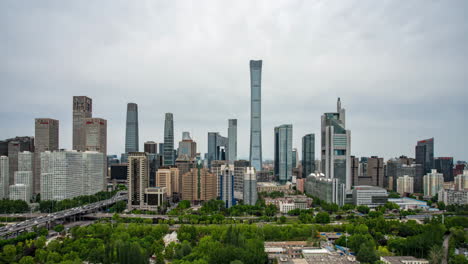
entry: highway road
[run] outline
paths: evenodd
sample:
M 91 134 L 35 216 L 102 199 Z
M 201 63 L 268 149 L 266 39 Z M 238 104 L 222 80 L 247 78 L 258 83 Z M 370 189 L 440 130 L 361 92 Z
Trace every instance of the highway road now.
M 97 210 L 101 208 L 109 206 L 119 201 L 128 200 L 127 192 L 121 191 L 114 196 L 110 199 L 97 202 L 78 207 L 65 210 L 54 213 L 43 215 L 33 218 L 11 225 L 0 227 L 0 237 L 6 238 L 10 237 L 14 237 L 20 233 L 27 231 L 32 231 L 33 227 L 42 226 L 46 226 L 52 222 L 71 217 L 78 215 L 84 215 Z

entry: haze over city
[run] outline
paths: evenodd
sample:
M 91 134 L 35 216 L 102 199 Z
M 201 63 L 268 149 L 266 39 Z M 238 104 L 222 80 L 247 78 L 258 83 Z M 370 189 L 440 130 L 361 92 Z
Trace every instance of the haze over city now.
M 347 112 L 347 128 L 352 131 L 352 156 L 378 155 L 386 159 L 401 155 L 413 156 L 416 140 L 435 137 L 435 156 L 453 156 L 455 160 L 468 160 L 468 152 L 461 142 L 468 128 L 464 114 L 467 110 L 468 26 L 465 11 L 468 7 L 467 1 L 434 2 L 422 1 L 285 1 L 187 2 L 183 1 L 159 2 L 148 1 L 130 2 L 98 1 L 56 2 L 52 1 L 28 2 L 5 1 L 0 3 L 0 84 L 3 101 L 0 106 L 1 138 L 34 135 L 34 118 L 48 117 L 60 120 L 60 148 L 72 149 L 72 96 L 85 95 L 93 99 L 93 115 L 108 119 L 108 154 L 124 153 L 126 104 L 133 101 L 139 105 L 140 149 L 145 141 L 163 142 L 164 112 L 174 113 L 175 143 L 181 139 L 182 131 L 190 131 L 201 153 L 207 152 L 207 132 L 218 132 L 227 137 L 228 118 L 238 118 L 238 157 L 249 159 L 250 100 L 249 59 L 263 59 L 262 80 L 262 122 L 264 159 L 273 159 L 273 127 L 283 124 L 293 124 L 293 144 L 300 152 L 302 135 L 314 132 L 320 141 L 320 114 L 335 111 L 338 96 Z

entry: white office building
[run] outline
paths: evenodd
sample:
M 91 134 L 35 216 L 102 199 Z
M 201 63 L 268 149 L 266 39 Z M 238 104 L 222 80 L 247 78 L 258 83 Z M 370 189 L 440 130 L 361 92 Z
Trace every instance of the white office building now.
M 427 173 L 423 178 L 423 183 L 424 197 L 432 197 L 436 195 L 441 189 L 443 189 L 444 180 L 443 175 L 442 173 L 438 173 L 436 169 L 431 169 L 431 173 Z
M 234 196 L 234 165 L 221 165 L 221 173 L 219 176 L 219 186 L 221 201 L 222 199 L 225 203 L 225 208 L 229 208 L 236 204 L 235 203 Z
M 9 186 L 9 199 L 12 200 L 21 200 L 25 201 L 29 203 L 31 199 L 31 186 L 30 186 L 23 184 L 17 184 Z
M 9 160 L 7 156 L 1 156 L 0 159 L 0 199 L 8 198 L 9 184 Z
M 18 171 L 33 171 L 34 169 L 34 154 L 33 152 L 25 151 L 23 152 L 18 153 Z
M 58 151 L 54 152 L 46 151 L 41 154 L 41 200 L 59 200 L 68 199 L 82 195 L 88 195 L 96 193 L 103 190 L 104 166 L 104 154 L 96 152 Z
M 388 195 L 387 190 L 379 187 L 371 186 L 354 186 L 352 193 L 353 204 L 357 206 L 361 205 L 365 205 L 369 207 L 376 207 L 385 204 L 388 200 Z
M 461 191 L 462 190 L 468 190 L 468 170 L 464 170 L 462 175 L 457 175 L 454 180 L 455 190 Z

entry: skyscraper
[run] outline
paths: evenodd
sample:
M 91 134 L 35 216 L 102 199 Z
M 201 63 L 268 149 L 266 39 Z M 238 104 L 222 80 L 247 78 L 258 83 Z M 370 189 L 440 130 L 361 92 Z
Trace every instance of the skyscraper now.
M 250 63 L 250 69 L 251 91 L 251 120 L 250 143 L 250 158 L 251 166 L 255 168 L 257 172 L 262 170 L 262 159 L 261 120 L 261 86 L 262 64 L 261 60 L 257 61 L 251 60 Z
M 307 178 L 307 176 L 314 172 L 315 172 L 315 134 L 306 134 L 302 139 L 302 178 Z
M 435 196 L 442 188 L 443 190 L 443 185 L 444 181 L 442 173 L 438 173 L 436 169 L 432 169 L 430 173 L 428 173 L 423 177 L 423 181 L 424 197 L 427 197 L 426 198 Z
M 250 167 L 250 162 L 246 160 L 238 160 L 234 161 L 234 197 L 237 199 L 241 199 L 243 198 L 244 184 L 244 175 L 247 168 Z
M 103 153 L 107 156 L 107 120 L 100 118 L 84 118 L 85 127 L 84 125 L 85 145 L 85 151 L 94 151 L 98 152 Z
M 283 184 L 292 179 L 292 159 L 293 161 L 292 152 L 292 124 L 285 124 L 275 128 L 275 154 L 274 152 L 275 157 L 274 161 L 275 163 L 274 167 L 275 175 L 279 180 L 279 182 Z
M 220 197 L 222 201 L 224 201 L 226 209 L 227 208 L 229 208 L 235 205 L 234 194 L 234 165 L 222 165 L 221 168 L 221 174 L 218 176 L 219 178 L 218 182 L 220 186 L 219 188 L 220 190 Z
M 189 132 L 183 132 L 182 141 L 179 142 L 178 153 L 178 157 L 182 155 L 186 155 L 191 158 L 193 158 L 196 156 L 197 148 L 196 142 L 195 142 L 191 139 L 190 134 Z
M 73 99 L 73 149 L 75 150 L 84 151 L 85 149 L 84 121 L 85 118 L 92 118 L 92 99 L 88 97 L 84 96 L 74 96 Z
M 321 140 L 322 172 L 325 172 L 325 177 L 333 179 L 339 179 L 340 183 L 345 184 L 346 190 L 351 190 L 351 162 L 350 158 L 351 146 L 351 132 L 345 128 L 345 109 L 342 108 L 340 98 L 338 98 L 337 105 L 337 112 L 325 113 L 321 119 L 321 134 L 322 132 Z
M 299 158 L 298 160 L 298 153 L 297 148 L 293 148 L 292 151 L 292 167 L 293 169 L 298 167 L 299 163 L 298 165 Z
M 257 192 L 257 182 L 255 170 L 253 167 L 247 167 L 244 174 L 243 201 L 245 205 L 255 205 L 257 201 L 258 197 Z
M 174 133 L 173 114 L 171 113 L 166 113 L 165 115 L 164 136 L 164 165 L 166 166 L 170 166 L 175 164 L 174 145 Z
M 227 158 L 229 162 L 229 164 L 233 164 L 237 159 L 237 119 L 229 119 L 228 122 L 228 156 Z
M 128 188 L 128 209 L 137 208 L 144 206 L 144 195 L 145 189 L 149 187 L 149 178 L 148 161 L 145 153 L 140 153 L 135 152 L 129 153 L 128 160 L 128 169 L 127 174 Z
M 424 173 L 430 173 L 432 169 L 434 169 L 435 168 L 434 163 L 434 138 L 418 141 L 415 149 L 416 155 L 416 163 L 419 164 L 423 165 L 424 171 Z
M 127 108 L 126 128 L 125 147 L 125 153 L 136 152 L 138 152 L 139 146 L 139 141 L 138 118 L 138 108 L 137 104 L 133 103 L 128 103 Z
M 453 157 L 439 157 L 434 159 L 434 168 L 439 172 L 443 174 L 444 176 L 444 180 L 445 182 L 449 182 L 454 180 L 453 169 L 454 168 Z
M 208 132 L 208 151 L 207 155 L 208 165 L 211 169 L 211 164 L 213 161 L 220 160 L 226 160 L 226 152 L 228 148 L 228 138 L 222 136 L 217 132 Z
M 9 185 L 10 185 L 9 178 L 9 161 L 7 156 L 0 156 L 0 199 L 3 199 L 8 197 Z
M 405 175 L 403 176 L 398 178 L 397 181 L 397 192 L 401 195 L 410 194 L 414 193 L 414 178 L 407 175 Z
M 16 138 L 6 140 L 7 142 L 7 154 L 9 162 L 9 183 L 13 185 L 14 179 L 14 172 L 19 170 L 18 169 L 18 157 L 19 153 L 23 151 L 27 151 L 34 152 L 34 137 L 14 137 Z

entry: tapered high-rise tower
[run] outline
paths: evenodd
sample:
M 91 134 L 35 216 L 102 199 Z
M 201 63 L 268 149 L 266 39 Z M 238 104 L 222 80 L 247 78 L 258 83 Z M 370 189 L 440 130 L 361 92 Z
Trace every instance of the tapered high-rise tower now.
M 74 96 L 73 99 L 73 150 L 85 151 L 85 141 L 84 120 L 86 118 L 92 118 L 92 99 L 88 97 L 84 96 Z
M 251 116 L 250 151 L 250 158 L 251 166 L 255 168 L 258 171 L 262 170 L 262 151 L 261 128 L 261 80 L 262 62 L 261 60 L 257 61 L 251 60 L 250 63 L 250 69 L 251 91 Z
M 139 143 L 138 122 L 138 108 L 137 104 L 133 103 L 128 103 L 127 108 L 126 130 L 125 145 L 125 151 L 126 153 L 133 152 L 138 152 Z
M 171 113 L 166 113 L 165 116 L 164 137 L 164 165 L 167 166 L 174 165 L 175 163 L 174 146 L 174 131 L 173 118 L 173 114 Z

